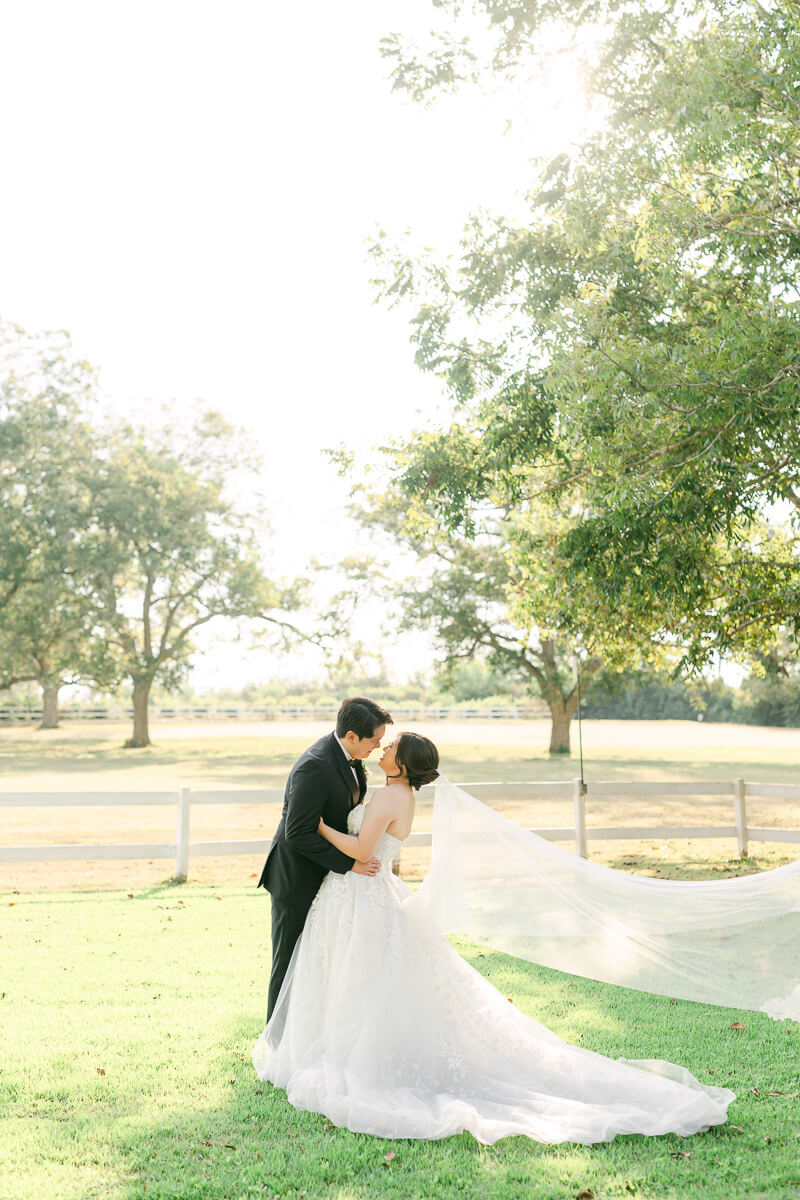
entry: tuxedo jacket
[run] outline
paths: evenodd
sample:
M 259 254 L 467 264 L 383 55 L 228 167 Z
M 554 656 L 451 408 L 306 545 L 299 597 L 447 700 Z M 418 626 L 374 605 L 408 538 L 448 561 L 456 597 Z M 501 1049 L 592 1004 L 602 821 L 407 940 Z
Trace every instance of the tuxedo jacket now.
M 323 737 L 304 752 L 291 769 L 287 782 L 281 818 L 258 884 L 270 892 L 274 899 L 301 908 L 309 907 L 326 873 L 331 870 L 343 874 L 352 868 L 354 860 L 331 845 L 317 832 L 320 816 L 330 827 L 347 833 L 347 817 L 352 807 L 361 802 L 366 792 L 366 778 L 362 763 L 357 764 L 358 784 L 339 744 L 332 733 Z

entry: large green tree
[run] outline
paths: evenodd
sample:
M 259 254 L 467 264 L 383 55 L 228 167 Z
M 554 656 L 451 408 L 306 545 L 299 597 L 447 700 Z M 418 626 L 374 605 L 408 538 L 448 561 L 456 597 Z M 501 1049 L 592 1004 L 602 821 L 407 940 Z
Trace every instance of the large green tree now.
M 442 522 L 469 533 L 479 530 L 487 501 L 518 515 L 518 550 L 533 563 L 542 548 L 541 534 L 527 516 L 539 504 L 572 502 L 572 513 L 550 550 L 562 604 L 561 628 L 579 628 L 586 612 L 594 612 L 596 634 L 621 629 L 638 642 L 680 647 L 694 664 L 714 653 L 749 654 L 781 625 L 800 632 L 800 566 L 797 538 L 800 499 L 800 315 L 798 304 L 800 241 L 800 6 L 790 0 L 662 0 L 657 4 L 608 0 L 475 0 L 437 0 L 435 8 L 452 23 L 428 57 L 395 38 L 385 42 L 398 86 L 426 101 L 443 89 L 534 73 L 544 53 L 574 42 L 590 61 L 586 87 L 607 113 L 602 131 L 540 168 L 528 192 L 529 210 L 523 222 L 479 215 L 467 227 L 457 259 L 416 261 L 380 242 L 375 248 L 378 282 L 386 300 L 411 300 L 417 362 L 445 378 L 458 405 L 453 427 L 421 440 L 401 464 L 402 487 L 436 507 Z M 485 18 L 494 32 L 490 54 L 462 37 L 466 14 Z
M 240 437 L 218 414 L 205 412 L 190 431 L 122 426 L 115 430 L 98 491 L 97 518 L 110 547 L 110 568 L 98 575 L 98 590 L 102 600 L 101 626 L 103 639 L 132 688 L 134 719 L 130 748 L 150 744 L 148 708 L 151 689 L 156 680 L 171 689 L 185 677 L 194 650 L 194 632 L 217 618 L 250 618 L 287 631 L 292 629 L 286 610 L 298 604 L 298 587 L 282 588 L 267 577 L 262 566 L 262 542 L 266 527 L 265 515 L 250 501 L 245 505 L 235 491 L 247 456 Z
M 62 684 L 89 681 L 105 686 L 113 682 L 114 672 L 105 646 L 93 634 L 98 605 L 94 584 L 98 568 L 108 560 L 107 549 L 92 515 L 98 439 L 90 421 L 96 384 L 93 369 L 75 355 L 66 334 L 30 334 L 8 323 L 0 323 L 0 636 L 0 688 L 22 681 L 36 681 L 43 690 L 44 727 L 56 724 L 58 691 Z
M 379 487 L 359 487 L 352 511 L 367 531 L 388 535 L 388 556 L 394 569 L 384 580 L 378 568 L 366 573 L 371 584 L 378 587 L 387 606 L 396 609 L 401 629 L 421 629 L 433 634 L 435 644 L 449 669 L 462 662 L 483 661 L 503 675 L 524 682 L 530 692 L 546 701 L 551 718 L 549 750 L 552 754 L 570 753 L 570 727 L 578 702 L 578 670 L 585 688 L 600 668 L 602 659 L 594 652 L 590 633 L 568 639 L 557 631 L 559 600 L 552 583 L 552 569 L 545 553 L 534 560 L 518 554 L 519 524 L 504 519 L 502 512 L 484 513 L 480 535 L 471 539 L 445 527 L 418 494 L 384 480 Z M 541 533 L 556 526 L 550 510 L 535 522 Z M 398 445 L 389 454 L 390 461 L 410 453 Z

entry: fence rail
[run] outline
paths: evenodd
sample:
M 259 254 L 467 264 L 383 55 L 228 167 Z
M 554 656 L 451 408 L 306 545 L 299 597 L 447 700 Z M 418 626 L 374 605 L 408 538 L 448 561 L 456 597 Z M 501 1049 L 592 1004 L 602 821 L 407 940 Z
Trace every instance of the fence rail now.
M 225 721 L 324 720 L 334 723 L 338 709 L 336 705 L 275 705 L 232 706 L 218 705 L 151 705 L 150 716 L 156 720 L 215 720 Z M 505 720 L 540 719 L 547 715 L 547 706 L 536 702 L 513 705 L 480 706 L 392 705 L 392 714 L 397 720 Z M 133 719 L 133 710 L 131 706 L 110 704 L 91 706 L 62 706 L 59 711 L 59 719 L 66 721 L 124 721 Z M 36 723 L 42 720 L 42 708 L 22 705 L 0 705 L 0 723 Z
M 510 800 L 572 799 L 573 822 L 572 826 L 531 830 L 551 841 L 573 841 L 576 854 L 587 857 L 589 839 L 696 838 L 736 837 L 739 854 L 747 854 L 748 840 L 800 843 L 800 829 L 747 827 L 747 800 L 764 798 L 800 801 L 800 785 L 751 783 L 738 779 L 727 781 L 621 782 L 601 781 L 586 785 L 576 780 L 527 783 L 480 783 L 464 785 L 472 794 L 486 802 Z M 191 805 L 250 804 L 282 804 L 283 789 L 235 790 L 194 790 L 183 786 L 176 791 L 132 792 L 9 792 L 0 794 L 0 807 L 169 806 L 176 810 L 176 841 L 156 844 L 70 844 L 0 847 L 0 863 L 108 859 L 175 858 L 175 878 L 187 879 L 190 857 L 265 854 L 271 844 L 269 839 L 190 842 Z M 586 806 L 594 796 L 640 799 L 674 796 L 727 796 L 731 799 L 733 822 L 728 825 L 637 826 L 611 827 L 586 826 Z M 412 846 L 431 845 L 430 832 L 412 833 L 405 844 Z M 421 797 L 432 798 L 433 787 L 421 788 Z

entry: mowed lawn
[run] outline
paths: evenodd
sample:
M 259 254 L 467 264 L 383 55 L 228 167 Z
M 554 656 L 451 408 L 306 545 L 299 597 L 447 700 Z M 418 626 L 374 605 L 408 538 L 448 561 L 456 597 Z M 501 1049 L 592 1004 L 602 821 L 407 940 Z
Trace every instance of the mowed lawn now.
M 249 1050 L 262 1025 L 268 959 L 267 898 L 248 887 L 210 888 L 191 884 L 125 892 L 21 893 L 3 902 L 0 924 L 2 1042 L 0 1046 L 0 1194 L 4 1200 L 150 1200 L 320 1197 L 332 1200 L 399 1200 L 479 1197 L 483 1200 L 563 1200 L 618 1197 L 788 1200 L 800 1194 L 800 1111 L 797 1098 L 800 1025 L 748 1012 L 675 1002 L 560 975 L 460 942 L 457 948 L 516 1005 L 573 1042 L 615 1057 L 658 1057 L 683 1063 L 702 1080 L 737 1091 L 728 1124 L 688 1139 L 627 1136 L 597 1147 L 545 1146 L 518 1137 L 484 1148 L 466 1134 L 440 1142 L 387 1141 L 336 1129 L 321 1115 L 294 1112 L 282 1092 L 256 1080 Z
M 340 1200 L 472 1197 L 557 1200 L 579 1197 L 762 1197 L 779 1200 L 800 1196 L 800 1025 L 746 1012 L 675 1002 L 566 976 L 460 942 L 457 946 L 514 1004 L 571 1041 L 613 1056 L 663 1058 L 681 1063 L 707 1081 L 738 1092 L 728 1125 L 690 1139 L 625 1137 L 597 1148 L 547 1147 L 516 1138 L 485 1149 L 465 1135 L 439 1143 L 383 1141 L 335 1129 L 320 1115 L 295 1113 L 283 1096 L 255 1078 L 248 1052 L 262 1025 L 269 956 L 268 897 L 253 887 L 260 860 L 243 857 L 193 860 L 188 885 L 170 884 L 170 861 L 2 865 L 0 872 L 0 1191 L 1 1200 L 170 1198 L 321 1197 Z M 154 730 L 155 746 L 143 751 L 122 751 L 126 726 L 69 725 L 53 733 L 0 729 L 5 790 L 159 790 L 178 786 L 247 788 L 281 786 L 293 758 L 328 726 L 238 727 L 164 724 Z M 800 732 L 727 726 L 594 722 L 584 726 L 587 779 L 748 779 L 800 782 Z M 422 728 L 440 744 L 444 769 L 456 781 L 572 778 L 577 760 L 548 759 L 544 722 L 502 726 L 446 723 Z M 172 840 L 175 814 L 168 808 L 21 809 L 2 808 L 2 843 Z M 791 859 L 793 846 L 755 844 L 752 859 L 740 863 L 730 842 L 589 843 L 593 857 L 627 869 L 694 879 L 762 869 Z M 232 805 L 193 812 L 193 837 L 269 837 L 278 813 L 263 806 Z M 713 803 L 682 800 L 636 810 L 636 820 L 714 821 Z M 530 825 L 569 823 L 569 813 L 547 805 L 508 814 Z M 611 803 L 589 810 L 589 823 L 610 823 L 634 809 Z M 758 816 L 800 828 L 798 806 L 782 806 Z M 412 861 L 405 873 L 412 879 L 425 865 Z M 430 811 L 419 811 L 420 827 L 430 822 Z

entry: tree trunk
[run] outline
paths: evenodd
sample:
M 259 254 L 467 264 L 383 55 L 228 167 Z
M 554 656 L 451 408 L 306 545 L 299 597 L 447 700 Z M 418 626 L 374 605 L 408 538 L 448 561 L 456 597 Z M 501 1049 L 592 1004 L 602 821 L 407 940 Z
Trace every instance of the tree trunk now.
M 551 714 L 551 734 L 549 750 L 550 755 L 570 755 L 570 728 L 571 720 L 577 706 L 577 688 L 573 687 L 565 694 L 556 655 L 556 644 L 553 638 L 543 638 L 541 643 L 542 667 L 543 680 L 540 686 L 543 697 L 547 703 Z
M 570 754 L 570 728 L 575 711 L 578 706 L 578 698 L 577 691 L 574 687 L 568 696 L 552 695 L 547 697 L 547 702 L 551 715 L 551 754 Z
M 42 695 L 43 714 L 39 729 L 52 729 L 57 728 L 59 719 L 58 707 L 59 683 L 45 683 L 41 685 Z
M 551 704 L 551 750 L 551 754 L 570 754 L 570 727 L 572 719 L 572 713 L 567 710 L 565 704 Z
M 124 743 L 124 748 L 142 748 L 150 745 L 149 728 L 149 697 L 153 679 L 134 679 L 133 696 L 134 718 L 133 736 Z

